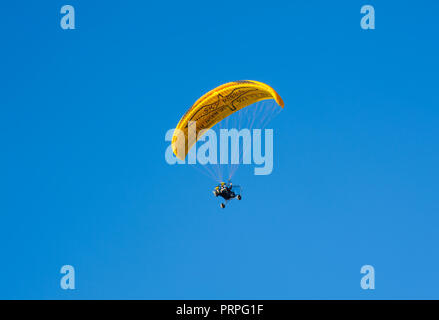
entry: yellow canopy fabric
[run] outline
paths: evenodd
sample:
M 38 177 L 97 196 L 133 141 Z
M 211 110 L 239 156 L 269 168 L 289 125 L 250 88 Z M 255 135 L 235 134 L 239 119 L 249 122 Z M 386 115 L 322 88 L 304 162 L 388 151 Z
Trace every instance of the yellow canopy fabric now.
M 235 112 L 256 102 L 268 99 L 274 99 L 280 107 L 284 108 L 284 102 L 275 90 L 268 85 L 261 82 L 249 80 L 244 80 L 226 83 L 208 92 L 198 99 L 194 104 L 183 116 L 180 120 L 174 132 L 172 143 L 172 148 L 174 153 L 179 159 L 184 160 L 189 151 L 199 138 L 204 134 L 199 132 L 208 129 L 214 126 L 214 125 Z M 188 134 L 189 128 L 195 124 L 194 130 L 194 134 Z M 184 134 L 184 139 L 181 135 Z

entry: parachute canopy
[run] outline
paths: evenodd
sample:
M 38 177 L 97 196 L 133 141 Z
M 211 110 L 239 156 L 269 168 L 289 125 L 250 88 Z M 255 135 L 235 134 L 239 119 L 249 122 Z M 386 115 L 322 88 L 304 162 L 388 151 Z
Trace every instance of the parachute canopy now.
M 174 132 L 172 140 L 172 148 L 174 153 L 179 159 L 184 160 L 189 151 L 196 142 L 203 134 L 202 130 L 208 129 L 237 111 L 259 101 L 273 98 L 280 107 L 284 108 L 284 102 L 274 89 L 262 82 L 247 80 L 226 83 L 208 92 L 198 99 L 194 104 L 183 116 L 180 120 Z M 192 129 L 194 131 L 189 134 Z

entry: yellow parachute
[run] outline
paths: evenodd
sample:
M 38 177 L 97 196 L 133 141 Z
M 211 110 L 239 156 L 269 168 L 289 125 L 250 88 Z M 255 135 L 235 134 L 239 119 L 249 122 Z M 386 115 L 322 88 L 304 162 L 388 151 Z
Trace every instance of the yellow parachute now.
M 279 106 L 284 107 L 284 102 L 274 89 L 262 82 L 247 80 L 226 83 L 208 92 L 198 99 L 194 104 L 183 116 L 180 120 L 174 132 L 172 140 L 172 148 L 174 153 L 179 159 L 184 160 L 188 152 L 196 142 L 204 133 L 199 131 L 209 129 L 222 120 L 237 111 L 259 101 L 269 99 L 274 99 Z

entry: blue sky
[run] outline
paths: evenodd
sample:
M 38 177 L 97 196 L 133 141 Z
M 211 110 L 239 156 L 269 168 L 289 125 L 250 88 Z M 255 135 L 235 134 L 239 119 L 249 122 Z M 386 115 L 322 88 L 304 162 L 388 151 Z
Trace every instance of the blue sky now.
M 0 9 L 0 144 L 1 150 L 0 165 L 0 299 L 402 299 L 439 298 L 438 215 L 439 148 L 438 31 L 437 13 L 439 6 L 431 1 L 221 1 L 122 2 L 86 1 L 1 2 Z M 175 126 L 183 112 L 202 94 L 222 83 L 242 79 L 258 80 L 272 85 L 284 99 L 286 108 L 269 126 L 275 131 L 274 172 L 268 176 L 255 176 L 245 168 L 237 173 L 234 180 L 245 187 L 245 198 L 222 211 L 211 194 L 212 182 L 191 167 L 167 165 L 164 158 L 166 131 Z M 376 267 L 376 290 L 363 291 L 360 286 L 360 267 L 368 263 Z M 360 29 L 360 7 L 365 4 L 375 5 L 377 30 Z M 63 290 L 59 287 L 61 265 L 72 264 L 76 271 L 76 290 Z M 76 30 L 61 30 L 59 9 L 66 3 L 76 8 Z

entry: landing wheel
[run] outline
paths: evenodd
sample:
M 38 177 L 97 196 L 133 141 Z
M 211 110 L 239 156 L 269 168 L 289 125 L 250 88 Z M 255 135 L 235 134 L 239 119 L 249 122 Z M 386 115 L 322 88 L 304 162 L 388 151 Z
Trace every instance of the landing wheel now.
M 238 195 L 237 198 L 239 200 L 243 199 L 242 198 L 241 195 Z
M 225 208 L 225 204 L 223 203 L 221 203 L 220 206 L 221 208 Z

